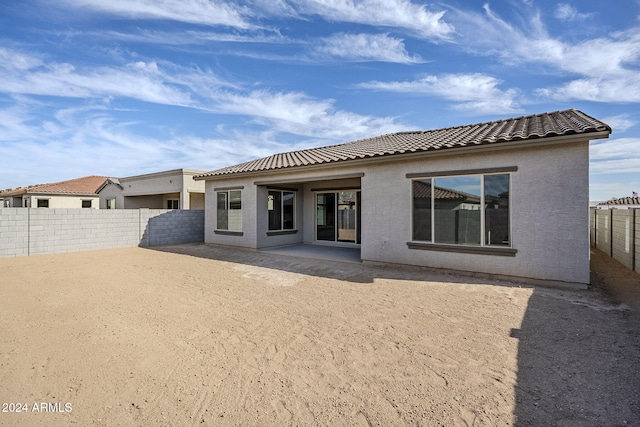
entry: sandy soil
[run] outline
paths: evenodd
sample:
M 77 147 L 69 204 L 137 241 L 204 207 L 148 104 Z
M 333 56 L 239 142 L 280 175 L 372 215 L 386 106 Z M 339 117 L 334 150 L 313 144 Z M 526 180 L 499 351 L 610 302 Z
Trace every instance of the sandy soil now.
M 526 287 L 420 269 L 372 267 L 194 245 L 149 249 L 137 248 L 0 259 L 0 401 L 8 412 L 0 412 L 0 425 L 147 425 L 170 426 L 209 425 L 326 425 L 567 426 L 638 425 L 640 418 L 640 321 L 636 311 L 598 289 L 579 291 Z

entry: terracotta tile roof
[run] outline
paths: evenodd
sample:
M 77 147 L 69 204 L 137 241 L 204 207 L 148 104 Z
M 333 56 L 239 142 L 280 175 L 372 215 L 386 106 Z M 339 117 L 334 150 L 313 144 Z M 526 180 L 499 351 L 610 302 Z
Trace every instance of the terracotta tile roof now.
M 452 148 L 487 145 L 503 142 L 542 139 L 551 137 L 599 132 L 611 132 L 611 128 L 604 123 L 587 115 L 579 110 L 567 110 L 520 117 L 484 123 L 426 131 L 417 131 L 401 132 L 330 146 L 314 148 L 278 154 L 209 172 L 195 176 L 196 179 L 279 169 L 386 156 L 405 153 L 434 151 Z
M 613 199 L 603 202 L 602 202 L 597 205 L 640 205 L 640 197 L 624 197 L 622 198 Z
M 95 194 L 98 189 L 108 178 L 103 176 L 89 176 L 55 183 L 37 185 L 10 190 L 0 192 L 0 197 L 7 196 L 15 196 L 25 194 L 60 194 L 83 195 Z

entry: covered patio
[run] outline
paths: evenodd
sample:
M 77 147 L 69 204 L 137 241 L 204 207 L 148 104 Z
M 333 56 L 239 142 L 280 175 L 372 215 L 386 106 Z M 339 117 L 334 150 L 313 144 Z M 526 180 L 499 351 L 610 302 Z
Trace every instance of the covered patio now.
M 294 244 L 285 246 L 266 248 L 258 250 L 262 252 L 280 255 L 305 258 L 354 263 L 361 263 L 360 247 L 341 247 L 306 244 Z

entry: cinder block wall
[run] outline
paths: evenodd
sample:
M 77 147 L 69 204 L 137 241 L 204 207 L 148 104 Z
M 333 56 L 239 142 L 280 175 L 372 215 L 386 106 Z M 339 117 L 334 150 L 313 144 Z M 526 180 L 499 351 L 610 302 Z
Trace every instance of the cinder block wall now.
M 592 210 L 590 218 L 590 232 L 592 245 L 620 262 L 628 268 L 640 273 L 640 209 L 610 209 L 608 210 Z
M 28 255 L 29 237 L 28 238 L 29 220 L 29 209 L 19 208 L 2 208 L 0 211 L 0 257 L 24 256 Z
M 626 209 L 624 210 L 612 210 L 612 255 L 610 255 L 628 268 L 633 269 L 633 256 L 634 248 L 632 247 L 633 231 L 633 225 L 631 221 L 633 221 L 633 210 Z
M 124 247 L 164 245 L 194 242 L 202 242 L 204 238 L 204 210 L 179 210 L 133 209 L 104 210 L 88 209 L 46 209 L 2 208 L 0 212 L 0 257 L 8 257 Z
M 610 210 L 597 210 L 595 218 L 596 218 L 595 227 L 596 244 L 596 248 L 611 256 L 611 246 L 610 219 Z

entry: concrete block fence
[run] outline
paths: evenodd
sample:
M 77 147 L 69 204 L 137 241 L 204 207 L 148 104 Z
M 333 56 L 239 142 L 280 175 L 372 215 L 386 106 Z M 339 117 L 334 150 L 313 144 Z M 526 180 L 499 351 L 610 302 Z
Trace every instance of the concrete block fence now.
M 617 260 L 630 269 L 640 273 L 640 209 L 592 209 L 590 213 L 590 233 L 591 245 L 599 249 L 608 255 Z
M 2 208 L 0 212 L 0 258 L 30 255 L 125 247 L 165 245 L 204 241 L 204 210 L 119 209 L 115 210 L 80 209 Z

